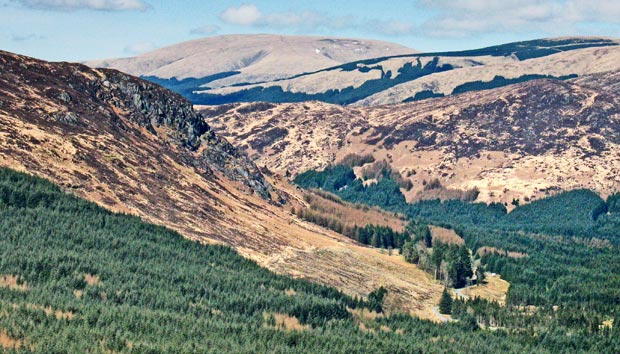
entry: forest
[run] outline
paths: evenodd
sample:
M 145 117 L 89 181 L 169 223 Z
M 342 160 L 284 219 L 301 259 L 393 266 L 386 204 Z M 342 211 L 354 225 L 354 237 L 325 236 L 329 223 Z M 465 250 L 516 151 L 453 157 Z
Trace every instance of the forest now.
M 512 333 L 519 333 L 554 342 L 552 333 L 571 337 L 571 344 L 565 351 L 580 351 L 584 342 L 597 340 L 602 343 L 620 330 L 620 274 L 615 270 L 620 269 L 620 224 L 619 193 L 612 194 L 605 200 L 590 190 L 577 190 L 564 192 L 517 207 L 510 213 L 500 204 L 471 203 L 459 200 L 432 200 L 409 204 L 403 201 L 404 197 L 393 189 L 396 183 L 387 181 L 362 188 L 346 166 L 333 166 L 321 171 L 311 171 L 298 175 L 295 182 L 302 187 L 322 188 L 339 196 L 344 200 L 363 202 L 407 215 L 412 225 L 430 224 L 454 229 L 463 239 L 486 271 L 498 273 L 511 284 L 508 292 L 505 306 L 479 299 L 455 300 L 451 307 L 453 317 L 464 322 L 504 329 Z M 417 232 L 412 232 L 412 241 L 404 243 L 403 254 L 411 262 L 420 264 L 420 257 L 426 247 Z M 382 193 L 387 199 L 368 199 L 365 194 L 370 189 L 383 189 Z M 432 262 L 424 260 L 421 267 L 437 271 Z M 617 352 L 617 347 L 608 347 L 602 352 Z M 498 250 L 494 252 L 477 252 L 485 249 Z
M 441 281 L 446 287 L 461 288 L 467 285 L 473 277 L 473 271 L 470 253 L 466 245 L 447 244 L 440 241 L 432 242 L 432 239 L 425 235 L 431 235 L 427 225 L 418 225 L 417 232 L 413 231 L 414 237 L 404 243 L 401 249 L 401 253 L 408 262 L 416 264 L 422 269 L 434 275 L 435 279 Z
M 599 353 L 620 350 L 619 336 L 606 332 L 593 335 L 588 331 L 576 330 L 569 336 L 559 327 L 532 327 L 529 333 L 507 327 L 492 331 L 480 330 L 474 316 L 479 316 L 481 323 L 488 317 L 502 314 L 493 304 L 453 304 L 455 314 L 465 305 L 463 321 L 439 324 L 396 313 L 380 315 L 371 321 L 354 314 L 356 310 L 381 312 L 387 289 L 377 288 L 364 300 L 348 296 L 334 289 L 275 274 L 240 256 L 230 248 L 193 242 L 168 229 L 146 223 L 133 216 L 111 213 L 91 203 L 64 193 L 50 182 L 6 169 L 0 169 L 0 334 L 4 338 L 5 352 L 67 353 L 84 352 L 186 353 L 197 352 L 213 353 L 230 352 L 311 353 L 334 352 L 437 353 L 556 352 L 571 348 L 575 351 Z M 507 262 L 496 267 L 513 267 Z

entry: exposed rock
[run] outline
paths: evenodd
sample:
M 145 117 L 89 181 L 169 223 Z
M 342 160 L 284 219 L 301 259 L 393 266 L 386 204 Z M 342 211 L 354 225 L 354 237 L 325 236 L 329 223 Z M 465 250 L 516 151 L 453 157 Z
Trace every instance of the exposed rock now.
M 212 170 L 216 170 L 225 176 L 242 183 L 265 199 L 270 199 L 273 189 L 266 181 L 256 166 L 243 154 L 213 132 L 201 114 L 197 113 L 189 102 L 180 96 L 149 82 L 110 69 L 94 70 L 79 64 L 55 64 L 53 73 L 48 64 L 20 57 L 4 52 L 0 52 L 0 60 L 6 69 L 6 73 L 0 80 L 0 84 L 5 89 L 19 95 L 29 85 L 47 96 L 46 107 L 57 122 L 95 129 L 95 126 L 109 123 L 123 129 L 125 122 L 135 123 L 145 128 L 149 132 L 177 146 L 179 153 L 194 166 L 208 175 L 212 175 Z M 44 118 L 40 109 L 32 113 L 27 105 L 4 107 L 5 112 L 31 119 Z M 70 89 L 60 91 L 57 87 L 67 87 L 67 83 Z M 105 110 L 100 109 L 102 104 L 110 105 Z

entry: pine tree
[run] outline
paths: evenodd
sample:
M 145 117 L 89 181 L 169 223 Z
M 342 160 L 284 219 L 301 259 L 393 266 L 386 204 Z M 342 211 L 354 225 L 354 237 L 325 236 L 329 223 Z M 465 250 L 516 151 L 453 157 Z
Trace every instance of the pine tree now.
M 428 226 L 424 225 L 423 228 L 423 237 L 426 247 L 428 248 L 432 247 L 432 236 L 430 230 L 430 229 Z
M 439 304 L 439 312 L 442 314 L 451 314 L 452 310 L 452 306 L 453 300 L 450 294 L 448 293 L 447 288 L 444 288 Z
M 482 265 L 480 265 L 476 270 L 476 276 L 477 278 L 476 283 L 479 287 L 479 285 L 484 283 L 486 279 L 486 277 L 484 269 Z

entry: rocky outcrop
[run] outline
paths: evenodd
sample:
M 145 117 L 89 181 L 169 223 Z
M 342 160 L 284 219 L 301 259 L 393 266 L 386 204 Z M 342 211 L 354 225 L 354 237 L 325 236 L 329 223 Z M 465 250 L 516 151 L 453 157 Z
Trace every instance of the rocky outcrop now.
M 76 132 L 81 129 L 106 131 L 110 127 L 127 131 L 127 124 L 136 124 L 144 128 L 144 132 L 153 135 L 171 145 L 185 162 L 207 175 L 213 175 L 215 170 L 228 178 L 240 182 L 265 199 L 271 199 L 272 187 L 267 183 L 257 167 L 241 152 L 215 134 L 201 114 L 197 113 L 186 99 L 154 84 L 110 69 L 93 70 L 84 65 L 68 63 L 52 64 L 0 51 L 1 88 L 16 97 L 0 97 L 3 102 L 0 106 L 0 111 L 29 120 L 47 121 L 61 123 L 64 129 Z M 34 109 L 32 105 L 19 104 L 34 97 L 41 96 L 40 108 Z

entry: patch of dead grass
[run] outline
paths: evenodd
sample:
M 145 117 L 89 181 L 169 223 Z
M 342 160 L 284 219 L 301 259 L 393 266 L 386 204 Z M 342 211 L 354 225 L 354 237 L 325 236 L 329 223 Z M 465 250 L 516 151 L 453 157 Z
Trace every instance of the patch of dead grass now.
M 24 342 L 11 337 L 3 330 L 0 330 L 0 348 L 6 349 L 9 350 L 17 350 L 21 348 L 24 344 Z
M 75 317 L 75 313 L 69 311 L 65 311 L 54 309 L 50 306 L 44 306 L 36 304 L 26 304 L 25 307 L 29 309 L 42 311 L 48 316 L 53 316 L 60 320 L 64 319 L 71 320 Z M 18 308 L 21 305 L 13 304 L 14 307 Z
M 27 283 L 24 281 L 20 281 L 19 277 L 14 275 L 0 275 L 0 287 L 3 287 L 8 288 L 14 290 L 23 291 L 27 291 L 28 289 Z
M 504 306 L 506 299 L 506 295 L 510 285 L 510 283 L 500 278 L 500 275 L 490 273 L 486 273 L 485 284 L 471 286 L 460 290 L 460 294 L 468 298 L 473 298 L 478 297 L 490 301 L 494 301 Z
M 98 275 L 92 274 L 84 274 L 84 279 L 88 285 L 93 286 L 99 285 L 101 283 L 100 278 Z
M 274 328 L 279 330 L 290 331 L 306 331 L 312 328 L 308 325 L 302 325 L 296 317 L 287 315 L 285 314 L 264 312 L 263 317 L 265 321 L 264 326 L 270 328 Z M 275 325 L 269 323 L 271 318 L 275 321 Z
M 341 223 L 345 227 L 364 226 L 370 224 L 389 227 L 398 232 L 403 232 L 407 224 L 404 217 L 397 214 L 386 212 L 376 208 L 345 202 L 334 196 L 321 191 L 311 191 L 305 193 L 304 199 L 306 200 L 308 208 L 314 213 L 330 219 L 334 219 Z
M 431 232 L 432 242 L 439 241 L 445 244 L 449 244 L 464 245 L 465 243 L 464 239 L 459 236 L 454 230 L 448 229 L 442 227 L 434 226 L 429 226 Z
M 375 319 L 383 317 L 383 314 L 377 313 L 377 312 L 362 308 L 363 309 L 357 309 L 347 308 L 347 311 L 352 314 L 355 319 L 362 321 L 374 321 Z

